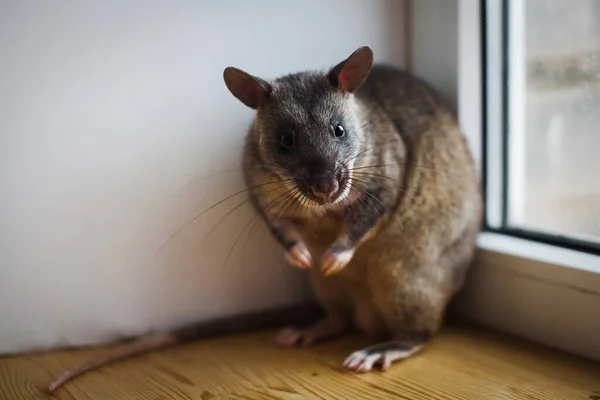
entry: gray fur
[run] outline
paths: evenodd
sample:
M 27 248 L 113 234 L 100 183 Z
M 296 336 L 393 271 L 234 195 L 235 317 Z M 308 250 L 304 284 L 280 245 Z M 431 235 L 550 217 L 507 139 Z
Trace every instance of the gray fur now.
M 404 343 L 432 336 L 441 327 L 448 302 L 461 287 L 474 253 L 476 235 L 481 225 L 482 203 L 478 178 L 466 141 L 458 126 L 454 112 L 436 92 L 407 72 L 385 65 L 370 66 L 369 50 L 362 48 L 330 71 L 296 73 L 270 81 L 271 91 L 257 110 L 256 118 L 246 140 L 244 157 L 247 187 L 263 186 L 250 190 L 253 203 L 285 250 L 290 264 L 308 269 L 315 293 L 329 317 L 306 330 L 287 330 L 278 340 L 289 345 L 297 339 L 305 342 L 338 335 L 353 326 L 369 334 L 383 335 Z M 335 174 L 339 173 L 350 191 L 333 203 L 312 201 L 311 187 L 321 173 Z M 278 151 L 277 142 L 281 130 L 292 130 L 295 136 L 294 148 L 287 152 Z M 341 120 L 346 130 L 345 140 L 339 140 L 331 134 L 332 120 Z M 352 92 L 343 91 L 343 84 L 356 89 Z M 370 72 L 363 83 L 364 70 Z

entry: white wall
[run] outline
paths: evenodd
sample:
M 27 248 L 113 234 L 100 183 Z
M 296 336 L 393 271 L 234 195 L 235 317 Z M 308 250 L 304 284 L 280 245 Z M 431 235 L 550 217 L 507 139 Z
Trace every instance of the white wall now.
M 482 125 L 483 121 L 482 110 L 482 84 L 481 35 L 472 33 L 480 31 L 480 0 L 458 0 L 458 14 L 454 23 L 458 24 L 457 34 L 458 46 L 457 76 L 458 88 L 456 93 L 458 106 L 459 120 L 462 128 L 469 141 L 477 166 L 481 172 L 483 155 L 482 150 Z M 460 79 L 461 76 L 469 77 L 469 79 Z
M 363 0 L 245 1 L 53 1 L 19 0 L 0 4 L 0 353 L 103 342 L 157 328 L 166 328 L 185 322 L 300 301 L 308 294 L 304 277 L 283 263 L 278 250 L 261 226 L 244 232 L 226 265 L 225 260 L 237 236 L 252 216 L 249 205 L 239 209 L 205 241 L 208 229 L 245 197 L 241 196 L 215 209 L 174 239 L 161 253 L 157 249 L 175 230 L 205 208 L 242 188 L 238 156 L 251 112 L 229 94 L 222 80 L 222 70 L 232 64 L 264 78 L 298 70 L 331 66 L 365 43 L 373 47 L 377 59 L 403 65 L 403 2 Z M 200 178 L 221 171 L 209 179 Z
M 479 169 L 481 165 L 481 104 L 477 102 L 469 102 L 464 99 L 479 98 L 481 93 L 481 67 L 479 55 L 480 37 L 472 35 L 473 27 L 479 25 L 480 0 L 413 0 L 412 5 L 413 10 L 412 57 L 412 71 L 437 89 L 445 99 L 456 108 L 463 133 L 464 133 Z M 458 76 L 461 72 L 472 79 L 460 81 Z M 459 16 L 463 16 L 463 20 L 459 21 Z
M 441 93 L 443 97 L 453 105 L 457 105 L 458 32 L 457 20 L 458 16 L 458 0 L 413 0 L 413 47 L 412 64 L 414 73 L 423 78 Z

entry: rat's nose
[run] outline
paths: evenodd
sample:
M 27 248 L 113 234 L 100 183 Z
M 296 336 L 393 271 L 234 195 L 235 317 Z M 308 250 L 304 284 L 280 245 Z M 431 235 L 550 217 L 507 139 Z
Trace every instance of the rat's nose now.
M 337 180 L 334 176 L 320 176 L 315 180 L 311 186 L 311 190 L 315 197 L 319 198 L 323 200 L 330 200 L 338 193 L 339 189 L 339 184 Z

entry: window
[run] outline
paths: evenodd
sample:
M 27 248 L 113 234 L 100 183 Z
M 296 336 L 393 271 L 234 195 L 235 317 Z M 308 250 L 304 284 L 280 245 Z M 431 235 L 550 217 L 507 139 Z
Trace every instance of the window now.
M 484 1 L 484 73 L 486 197 L 487 206 L 486 217 L 488 229 L 494 231 L 594 253 L 600 252 L 600 0 L 516 0 Z
M 600 0 L 459 0 L 458 37 L 459 118 L 462 128 L 477 154 L 485 192 L 486 228 L 478 239 L 479 250 L 469 280 L 461 297 L 459 310 L 465 318 L 565 351 L 600 361 L 600 252 Z

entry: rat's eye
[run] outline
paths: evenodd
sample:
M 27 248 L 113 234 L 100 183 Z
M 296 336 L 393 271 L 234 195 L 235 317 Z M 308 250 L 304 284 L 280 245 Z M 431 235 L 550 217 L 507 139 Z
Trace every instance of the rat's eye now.
M 344 134 L 346 133 L 344 127 L 340 124 L 338 124 L 334 129 L 334 133 L 335 137 L 340 138 L 346 135 Z
M 293 145 L 294 139 L 292 134 L 288 133 L 283 133 L 279 135 L 279 143 L 284 147 L 289 148 Z

